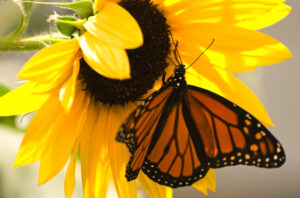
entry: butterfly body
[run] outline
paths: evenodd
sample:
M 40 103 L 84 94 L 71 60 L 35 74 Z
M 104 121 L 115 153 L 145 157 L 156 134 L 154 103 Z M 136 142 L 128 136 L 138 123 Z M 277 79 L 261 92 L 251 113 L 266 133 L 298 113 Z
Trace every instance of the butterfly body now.
M 127 119 L 122 125 L 116 139 L 121 142 L 126 144 L 129 149 L 131 156 L 127 166 L 126 177 L 128 181 L 135 179 L 141 169 L 149 178 L 158 183 L 172 187 L 187 186 L 204 177 L 210 168 L 220 168 L 225 166 L 236 165 L 240 164 L 268 168 L 280 167 L 285 162 L 285 155 L 281 145 L 276 139 L 257 119 L 241 108 L 224 98 L 212 92 L 195 86 L 187 85 L 185 78 L 185 67 L 182 63 L 175 67 L 173 75 L 165 81 L 163 77 L 163 86 L 147 98 L 135 111 L 131 113 Z

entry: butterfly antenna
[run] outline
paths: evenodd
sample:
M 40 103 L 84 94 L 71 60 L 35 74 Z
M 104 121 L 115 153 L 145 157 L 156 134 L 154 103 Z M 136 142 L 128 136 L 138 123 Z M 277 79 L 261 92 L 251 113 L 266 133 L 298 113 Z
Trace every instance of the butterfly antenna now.
M 168 58 L 173 65 L 176 66 L 177 66 L 174 61 L 170 58 L 168 56 Z
M 211 47 L 215 40 L 216 39 L 212 39 L 212 40 L 208 47 L 192 62 L 193 63 L 189 65 L 185 70 L 186 70 L 194 64 L 207 50 Z
M 172 43 L 174 44 L 175 48 L 173 51 L 174 56 L 176 61 L 177 61 L 178 64 L 177 65 L 179 64 L 183 64 L 180 56 L 178 50 L 178 41 L 175 42 L 175 41 L 171 32 L 169 32 L 169 33 L 171 37 Z M 175 65 L 176 67 L 176 64 L 174 64 Z M 179 60 L 178 58 L 179 56 Z
M 178 45 L 178 41 L 176 41 L 175 48 L 173 52 L 175 59 L 179 65 L 180 63 L 181 65 L 181 59 L 178 59 L 178 52 L 177 54 L 178 49 L 177 51 Z
M 179 56 L 179 60 L 181 61 L 178 63 L 183 64 L 182 59 L 181 58 L 178 50 L 178 40 L 175 47 L 175 54 L 178 55 L 176 57 L 177 60 Z M 178 61 L 178 60 L 177 61 Z

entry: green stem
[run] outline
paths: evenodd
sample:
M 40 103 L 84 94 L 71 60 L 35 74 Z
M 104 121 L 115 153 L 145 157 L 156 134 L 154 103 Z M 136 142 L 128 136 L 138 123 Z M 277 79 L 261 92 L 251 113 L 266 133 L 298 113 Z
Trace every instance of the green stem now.
M 14 40 L 0 39 L 0 51 L 23 51 L 34 50 L 38 50 L 43 48 L 47 46 L 50 42 L 49 43 L 45 42 L 35 41 L 18 41 Z
M 21 13 L 21 17 L 20 22 L 18 26 L 15 30 L 5 37 L 7 39 L 12 39 L 20 37 L 23 34 L 27 27 L 29 18 L 31 13 L 32 7 L 32 1 L 34 1 L 35 0 L 31 0 L 23 4 L 15 0 L 12 1 L 18 6 Z M 1 45 L 0 47 L 1 49 Z

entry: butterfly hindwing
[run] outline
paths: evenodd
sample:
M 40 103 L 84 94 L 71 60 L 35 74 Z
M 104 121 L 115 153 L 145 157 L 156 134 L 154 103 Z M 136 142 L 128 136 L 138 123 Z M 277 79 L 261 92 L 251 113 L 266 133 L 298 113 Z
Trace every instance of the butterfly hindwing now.
M 203 166 L 205 163 L 205 158 L 199 158 L 199 154 L 189 133 L 189 128 L 182 112 L 183 104 L 180 102 L 171 103 L 172 107 L 168 114 L 168 116 L 162 128 L 158 127 L 153 138 L 146 157 L 145 162 L 142 168 L 144 173 L 153 180 L 161 184 L 169 186 L 174 188 L 175 187 L 190 185 L 205 176 L 208 170 L 207 166 Z
M 197 116 L 196 109 L 201 109 L 202 113 L 204 113 L 209 121 L 209 124 L 212 132 L 211 135 L 212 139 L 207 138 L 205 133 L 203 134 L 200 126 L 198 126 L 198 130 L 200 137 L 203 142 L 206 156 L 208 158 L 207 162 L 209 167 L 216 168 L 232 165 L 242 164 L 268 168 L 279 167 L 285 162 L 285 155 L 282 146 L 276 139 L 255 117 L 236 105 L 222 97 L 207 90 L 192 86 L 188 86 L 188 90 L 186 94 L 186 99 L 190 106 L 187 108 L 191 111 L 191 115 L 190 119 L 196 122 Z

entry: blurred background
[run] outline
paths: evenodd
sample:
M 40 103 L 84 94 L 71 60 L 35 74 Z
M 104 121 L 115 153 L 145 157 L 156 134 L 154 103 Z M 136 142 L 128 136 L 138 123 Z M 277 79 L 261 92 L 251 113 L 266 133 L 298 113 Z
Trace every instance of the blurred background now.
M 286 3 L 294 8 L 289 16 L 282 21 L 261 31 L 270 35 L 284 43 L 291 51 L 295 57 L 279 64 L 268 67 L 262 67 L 252 72 L 246 72 L 237 76 L 258 96 L 265 106 L 276 126 L 270 129 L 276 138 L 283 144 L 287 156 L 287 160 L 284 166 L 278 169 L 261 169 L 253 167 L 240 166 L 223 168 L 216 170 L 217 184 L 217 193 L 209 192 L 208 198 L 237 198 L 241 197 L 246 198 L 280 198 L 284 197 L 291 198 L 300 198 L 300 132 L 299 128 L 300 120 L 300 58 L 299 54 L 300 50 L 300 26 L 299 22 L 300 16 L 300 0 L 287 0 Z M 12 167 L 16 154 L 24 134 L 24 130 L 32 115 L 17 117 L 15 121 L 7 120 L 1 121 L 9 124 L 0 126 L 0 198 L 64 198 L 64 182 L 65 170 L 45 185 L 38 187 L 38 163 L 24 167 L 16 168 Z M 15 76 L 22 66 L 35 52 L 0 52 L 0 83 L 12 88 L 17 86 Z M 31 17 L 27 34 L 31 35 L 45 31 L 49 31 L 49 25 L 45 22 L 55 9 L 58 13 L 65 13 L 67 10 L 60 10 L 51 6 L 35 5 Z M 20 15 L 16 6 L 8 0 L 0 0 L 0 36 L 5 35 L 16 27 Z M 191 187 L 189 188 L 181 188 L 174 190 L 174 198 L 187 197 L 206 197 Z M 77 178 L 74 198 L 83 198 L 80 180 L 80 168 L 77 168 Z M 117 197 L 112 186 L 109 191 L 109 198 Z M 139 192 L 139 197 L 147 197 L 143 192 Z

